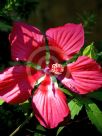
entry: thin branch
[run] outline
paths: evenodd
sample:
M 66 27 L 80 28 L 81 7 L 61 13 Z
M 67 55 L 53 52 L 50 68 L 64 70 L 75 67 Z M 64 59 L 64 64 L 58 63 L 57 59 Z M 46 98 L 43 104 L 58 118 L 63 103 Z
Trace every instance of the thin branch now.
M 33 116 L 32 112 L 29 117 L 18 127 L 14 130 L 16 131 L 14 131 L 8 136 L 14 136 L 22 127 L 23 129 L 23 126 L 29 122 L 29 121 Z

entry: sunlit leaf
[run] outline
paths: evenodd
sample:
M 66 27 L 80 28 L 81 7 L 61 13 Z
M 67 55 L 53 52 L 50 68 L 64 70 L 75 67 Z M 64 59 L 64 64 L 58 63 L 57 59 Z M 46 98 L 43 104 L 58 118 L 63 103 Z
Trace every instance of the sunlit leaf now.
M 0 100 L 0 104 L 1 106 L 4 102 L 1 98 Z
M 102 132 L 102 112 L 94 102 L 90 101 L 86 101 L 85 104 L 87 114 L 89 118 L 93 125 L 94 124 L 96 127 L 100 132 L 101 134 Z
M 83 105 L 82 101 L 76 98 L 72 99 L 68 104 L 71 112 L 71 119 L 74 119 L 75 116 L 78 115 L 81 110 L 83 106 Z
M 57 131 L 57 135 L 55 136 L 58 136 L 60 133 L 64 128 L 64 126 L 60 127 L 59 127 Z
M 92 42 L 91 44 L 86 47 L 83 52 L 83 55 L 86 56 L 91 57 L 89 58 L 97 59 L 97 54 L 95 50 L 95 48 Z
M 69 90 L 64 88 L 60 88 L 61 90 L 61 91 L 70 96 L 74 96 L 73 95 Z

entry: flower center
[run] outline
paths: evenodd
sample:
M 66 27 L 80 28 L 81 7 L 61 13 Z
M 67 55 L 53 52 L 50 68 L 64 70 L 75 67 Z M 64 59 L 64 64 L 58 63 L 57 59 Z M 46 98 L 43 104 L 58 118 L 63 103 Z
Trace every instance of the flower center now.
M 64 67 L 60 64 L 57 63 L 53 64 L 51 68 L 51 72 L 58 75 L 62 74 L 63 70 L 64 72 Z

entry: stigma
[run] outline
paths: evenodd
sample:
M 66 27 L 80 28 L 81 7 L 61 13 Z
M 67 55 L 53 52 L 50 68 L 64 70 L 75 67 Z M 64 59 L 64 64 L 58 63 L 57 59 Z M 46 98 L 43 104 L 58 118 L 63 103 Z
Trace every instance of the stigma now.
M 51 71 L 53 74 L 59 75 L 63 73 L 64 69 L 64 68 L 61 64 L 55 63 L 56 64 L 52 64 Z

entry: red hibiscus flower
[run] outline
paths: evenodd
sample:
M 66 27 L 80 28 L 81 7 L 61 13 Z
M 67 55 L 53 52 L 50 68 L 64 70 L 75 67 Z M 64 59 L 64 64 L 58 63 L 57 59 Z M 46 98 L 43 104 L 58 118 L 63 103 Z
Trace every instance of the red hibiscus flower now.
M 84 56 L 80 56 L 75 62 L 67 64 L 67 66 L 63 67 L 62 62 L 70 59 L 77 53 L 78 53 L 80 49 L 84 43 L 84 33 L 83 28 L 81 24 L 68 24 L 55 28 L 48 29 L 45 36 L 36 28 L 32 26 L 17 22 L 14 26 L 9 38 L 11 45 L 11 51 L 12 59 L 16 61 L 29 61 L 33 63 L 41 66 L 41 69 L 33 68 L 29 66 L 19 65 L 14 66 L 5 70 L 4 72 L 0 74 L 0 98 L 9 103 L 14 104 L 23 102 L 29 98 L 34 87 L 39 79 L 41 80 L 38 87 L 33 95 L 32 102 L 32 106 L 34 110 L 35 115 L 41 124 L 45 127 L 50 128 L 54 128 L 68 116 L 70 111 L 67 104 L 65 95 L 63 94 L 58 86 L 57 82 L 54 82 L 53 77 L 54 76 L 64 85 L 71 90 L 76 93 L 81 94 L 85 94 L 94 91 L 102 86 L 102 75 L 100 66 L 93 60 L 88 57 Z M 47 61 L 46 55 L 50 59 Z M 48 51 L 50 54 L 47 55 Z

